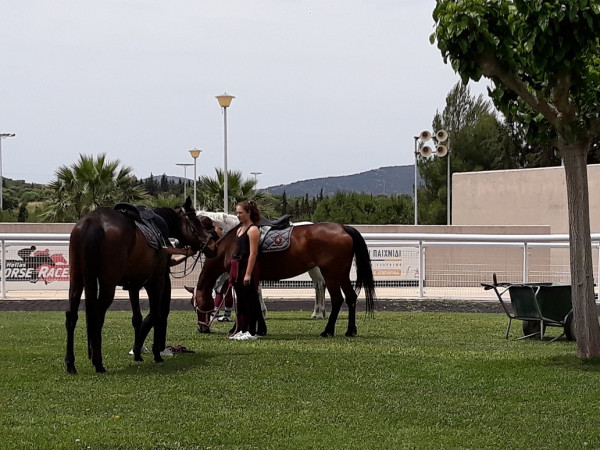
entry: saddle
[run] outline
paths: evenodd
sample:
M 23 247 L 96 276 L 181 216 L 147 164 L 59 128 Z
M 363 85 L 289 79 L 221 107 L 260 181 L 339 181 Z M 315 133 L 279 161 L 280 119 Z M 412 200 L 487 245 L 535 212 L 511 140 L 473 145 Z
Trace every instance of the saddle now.
M 259 251 L 266 253 L 271 252 L 283 251 L 288 249 L 290 245 L 290 239 L 293 228 L 290 221 L 291 215 L 285 215 L 275 220 L 271 220 L 263 217 L 261 220 L 259 230 L 260 230 Z
M 144 205 L 133 205 L 126 203 L 119 203 L 114 206 L 114 209 L 134 221 L 136 226 L 141 231 L 150 247 L 157 250 L 161 248 L 172 247 L 169 237 L 168 227 L 163 218 L 156 214 L 153 210 L 148 208 Z

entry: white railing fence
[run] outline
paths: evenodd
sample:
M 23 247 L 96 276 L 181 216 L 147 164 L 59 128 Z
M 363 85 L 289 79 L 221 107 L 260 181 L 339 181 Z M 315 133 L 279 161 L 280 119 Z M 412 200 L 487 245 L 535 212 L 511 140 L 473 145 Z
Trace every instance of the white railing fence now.
M 493 298 L 489 292 L 484 292 L 480 283 L 491 281 L 494 272 L 501 281 L 521 282 L 536 281 L 570 282 L 570 274 L 568 234 L 545 235 L 438 234 L 430 233 L 362 233 L 369 247 L 379 298 L 449 298 L 466 299 Z M 0 233 L 1 261 L 1 297 L 7 299 L 7 293 L 14 291 L 67 291 L 69 278 L 68 265 L 68 234 L 30 233 Z M 289 296 L 310 298 L 314 295 L 308 276 L 304 275 L 293 279 L 276 283 L 263 283 L 265 297 Z M 174 289 L 182 289 L 185 285 L 194 286 L 201 269 L 200 262 L 190 273 L 183 273 L 184 269 L 190 270 L 190 264 L 173 267 L 172 284 Z M 595 281 L 599 280 L 600 234 L 592 234 Z

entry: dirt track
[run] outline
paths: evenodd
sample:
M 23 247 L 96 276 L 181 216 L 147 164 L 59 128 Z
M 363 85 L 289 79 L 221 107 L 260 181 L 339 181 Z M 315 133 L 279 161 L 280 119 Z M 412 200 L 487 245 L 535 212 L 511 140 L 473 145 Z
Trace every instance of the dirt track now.
M 454 300 L 377 300 L 376 311 L 423 311 L 479 313 L 503 313 L 499 302 Z M 45 299 L 43 300 L 0 300 L 0 311 L 66 311 L 69 302 L 65 299 Z M 313 311 L 314 300 L 298 299 L 270 299 L 266 301 L 268 311 Z M 171 310 L 192 310 L 189 299 L 172 299 Z M 110 310 L 130 310 L 129 301 L 124 299 L 115 299 Z M 364 311 L 364 302 L 358 301 L 358 311 Z M 144 310 L 148 308 L 147 300 L 141 300 L 141 305 Z M 81 309 L 84 309 L 85 301 L 81 301 Z M 331 308 L 328 301 L 326 305 L 328 312 Z

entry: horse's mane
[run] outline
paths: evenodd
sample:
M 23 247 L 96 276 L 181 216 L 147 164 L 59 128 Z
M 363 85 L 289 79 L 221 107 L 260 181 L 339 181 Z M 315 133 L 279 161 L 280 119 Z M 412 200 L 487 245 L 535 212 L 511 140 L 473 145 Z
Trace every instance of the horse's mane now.
M 174 208 L 166 207 L 157 207 L 152 210 L 164 219 L 167 224 L 170 230 L 175 230 L 177 226 L 177 213 Z

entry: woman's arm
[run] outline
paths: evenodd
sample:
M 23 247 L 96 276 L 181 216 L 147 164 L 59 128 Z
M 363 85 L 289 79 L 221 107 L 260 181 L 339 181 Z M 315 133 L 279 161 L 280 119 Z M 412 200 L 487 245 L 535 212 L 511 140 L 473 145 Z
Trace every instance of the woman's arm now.
M 251 277 L 256 261 L 258 252 L 258 248 L 260 233 L 257 226 L 251 226 L 247 231 L 249 239 L 250 247 L 250 252 L 245 276 L 244 277 L 244 285 L 248 285 L 250 283 Z

